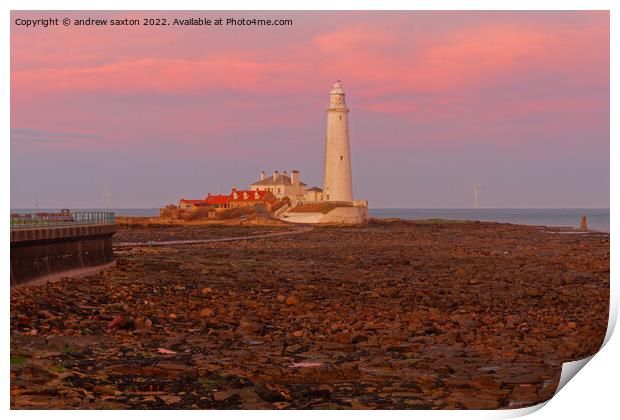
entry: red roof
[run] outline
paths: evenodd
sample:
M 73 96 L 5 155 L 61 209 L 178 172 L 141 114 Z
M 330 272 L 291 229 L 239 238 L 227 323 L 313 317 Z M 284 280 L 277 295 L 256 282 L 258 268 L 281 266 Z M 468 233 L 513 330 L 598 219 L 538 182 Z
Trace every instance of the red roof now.
M 227 204 L 229 197 L 225 195 L 213 195 L 209 194 L 205 199 L 204 202 L 207 204 L 213 205 L 222 204 Z
M 262 191 L 240 190 L 236 190 L 234 189 L 228 197 L 230 201 L 266 201 L 267 195 L 270 194 L 268 191 Z

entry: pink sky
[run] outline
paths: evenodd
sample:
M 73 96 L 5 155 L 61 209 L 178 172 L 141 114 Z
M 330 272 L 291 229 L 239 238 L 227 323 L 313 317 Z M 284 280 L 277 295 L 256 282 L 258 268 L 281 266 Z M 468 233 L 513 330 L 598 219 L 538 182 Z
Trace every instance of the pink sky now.
M 104 189 L 109 189 L 111 207 L 156 207 L 183 197 L 192 198 L 253 183 L 260 171 L 301 169 L 304 182 L 321 186 L 325 112 L 330 84 L 341 78 L 348 96 L 355 196 L 370 200 L 371 207 L 471 207 L 472 184 L 481 184 L 481 204 L 487 207 L 609 207 L 609 14 L 603 12 L 247 12 L 237 16 L 293 18 L 293 27 L 234 27 L 28 28 L 11 26 L 11 207 L 100 207 Z M 229 17 L 234 13 L 190 12 L 12 12 L 12 18 L 63 17 Z

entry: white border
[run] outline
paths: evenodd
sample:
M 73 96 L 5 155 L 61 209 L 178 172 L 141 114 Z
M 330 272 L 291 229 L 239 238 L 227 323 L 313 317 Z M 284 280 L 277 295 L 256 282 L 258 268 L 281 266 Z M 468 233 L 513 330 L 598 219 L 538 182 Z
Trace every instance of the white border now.
M 47 1 L 43 0 L 4 0 L 4 16 L 0 23 L 2 42 L 2 63 L 0 70 L 3 85 L 0 118 L 3 151 L 0 155 L 3 178 L 1 195 L 6 202 L 3 208 L 1 217 L 8 221 L 10 205 L 9 95 L 10 83 L 9 63 L 10 59 L 10 10 L 239 10 L 432 10 L 611 10 L 611 133 L 610 156 L 618 157 L 618 87 L 617 80 L 620 73 L 615 47 L 620 45 L 616 19 L 620 2 L 609 0 L 486 0 L 470 1 L 448 0 L 425 1 L 415 0 L 384 0 L 380 1 L 358 0 L 304 0 L 293 2 L 270 0 L 261 1 L 235 0 L 224 2 L 181 0 L 152 0 L 148 1 L 94 0 L 86 2 L 82 0 Z M 611 418 L 617 412 L 615 379 L 618 373 L 620 346 L 617 338 L 612 338 L 601 352 L 585 367 L 578 380 L 572 382 L 555 397 L 547 403 L 547 407 L 535 414 L 535 418 Z M 321 412 L 321 416 L 337 416 L 374 417 L 387 414 L 402 418 L 494 418 L 527 414 L 531 409 L 518 410 L 489 412 L 471 411 L 457 411 L 427 412 L 423 411 L 373 412 Z M 5 330 L 3 337 L 4 356 L 2 360 L 3 378 L 2 396 L 5 408 L 9 409 L 9 333 L 8 329 L 9 307 L 9 294 L 2 301 Z M 277 416 L 316 417 L 316 412 L 221 412 L 213 413 L 220 418 L 249 417 L 264 418 Z M 618 195 L 612 187 L 618 185 L 618 171 L 612 161 L 610 206 L 611 210 L 610 231 L 614 239 L 617 231 L 614 214 L 618 204 Z M 612 264 L 612 302 L 607 341 L 617 320 L 617 265 Z M 107 417 L 128 416 L 170 417 L 171 413 L 164 411 L 138 412 L 108 412 L 87 414 Z M 9 244 L 6 240 L 2 245 L 5 277 L 8 290 L 9 254 Z M 85 412 L 47 411 L 44 415 L 51 418 L 60 417 L 84 416 Z M 185 411 L 180 415 L 201 417 L 212 413 Z M 612 242 L 611 261 L 620 261 L 618 250 Z M 38 415 L 33 412 L 15 411 L 10 415 L 24 417 Z M 9 227 L 7 222 L 3 226 L 4 238 L 9 237 Z

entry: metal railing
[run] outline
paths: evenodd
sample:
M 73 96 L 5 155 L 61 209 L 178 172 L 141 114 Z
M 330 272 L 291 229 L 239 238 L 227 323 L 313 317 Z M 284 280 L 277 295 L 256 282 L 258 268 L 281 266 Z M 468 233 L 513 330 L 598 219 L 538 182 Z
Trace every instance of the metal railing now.
M 72 212 L 50 213 L 18 214 L 11 214 L 11 229 L 24 228 L 33 228 L 62 226 L 85 225 L 115 225 L 115 220 L 114 213 L 105 211 L 92 211 L 88 212 Z

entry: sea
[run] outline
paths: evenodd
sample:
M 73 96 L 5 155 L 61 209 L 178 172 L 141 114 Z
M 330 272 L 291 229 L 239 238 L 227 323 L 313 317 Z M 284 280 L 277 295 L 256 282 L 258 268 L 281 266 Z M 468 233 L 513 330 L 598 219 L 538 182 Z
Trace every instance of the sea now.
M 587 217 L 589 229 L 605 232 L 610 232 L 610 209 L 493 209 L 489 208 L 473 209 L 409 209 L 387 208 L 369 208 L 369 217 L 380 218 L 398 218 L 411 220 L 437 219 L 483 221 L 554 227 L 566 227 L 579 228 L 583 214 Z M 154 217 L 159 215 L 159 208 L 134 208 L 130 209 L 112 208 L 110 209 L 70 209 L 74 211 L 113 211 L 117 216 Z M 60 209 L 11 209 L 11 213 L 56 212 Z
M 379 218 L 398 218 L 411 220 L 422 219 L 437 219 L 483 221 L 554 227 L 565 227 L 580 228 L 581 216 L 586 215 L 589 229 L 605 232 L 610 232 L 610 214 L 609 209 L 497 209 L 484 208 L 480 209 L 369 209 L 369 216 Z

